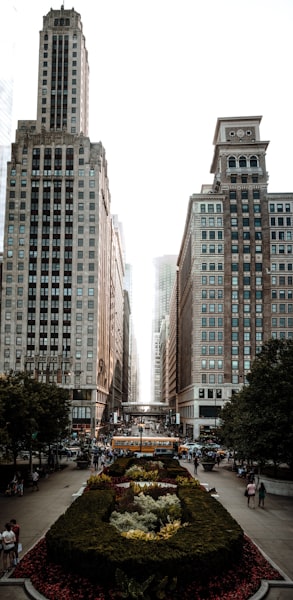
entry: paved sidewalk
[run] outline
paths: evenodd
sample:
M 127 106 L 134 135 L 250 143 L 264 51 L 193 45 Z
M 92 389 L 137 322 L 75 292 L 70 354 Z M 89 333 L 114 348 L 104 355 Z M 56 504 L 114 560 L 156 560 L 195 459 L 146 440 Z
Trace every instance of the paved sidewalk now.
M 293 497 L 278 496 L 270 494 L 266 496 L 264 509 L 258 508 L 256 498 L 256 509 L 248 508 L 247 499 L 244 495 L 246 481 L 239 478 L 225 459 L 219 466 L 215 466 L 211 472 L 205 472 L 200 464 L 197 470 L 197 476 L 195 476 L 193 464 L 186 461 L 180 461 L 181 465 L 187 468 L 191 474 L 198 478 L 201 484 L 206 484 L 208 489 L 215 488 L 217 498 L 240 525 L 249 538 L 257 545 L 271 562 L 292 585 L 290 588 L 278 589 L 271 588 L 265 597 L 268 600 L 293 600 Z
M 205 483 L 211 488 L 216 488 L 218 499 L 238 522 L 246 533 L 288 579 L 293 579 L 293 498 L 279 496 L 267 495 L 264 510 L 247 508 L 247 502 L 244 496 L 245 481 L 236 477 L 225 461 L 218 467 L 214 467 L 213 472 L 205 473 L 200 465 L 198 469 L 198 477 L 201 483 Z M 62 513 L 66 511 L 72 500 L 72 495 L 78 491 L 91 473 L 91 469 L 81 470 L 76 468 L 74 461 L 66 463 L 67 467 L 63 470 L 52 474 L 46 480 L 40 479 L 39 492 L 32 492 L 28 488 L 22 498 L 14 497 L 10 498 L 0 497 L 0 522 L 4 525 L 7 520 L 14 518 L 19 522 L 21 529 L 21 539 L 24 554 L 39 540 Z M 43 596 L 37 594 L 33 596 L 20 585 L 15 585 L 11 579 L 1 577 L 0 582 L 0 594 L 1 600 L 25 600 L 32 598 L 43 600 Z M 293 600 L 293 589 L 278 589 L 269 589 L 266 600 Z M 193 475 L 193 465 L 185 461 L 180 461 L 182 465 L 188 469 Z

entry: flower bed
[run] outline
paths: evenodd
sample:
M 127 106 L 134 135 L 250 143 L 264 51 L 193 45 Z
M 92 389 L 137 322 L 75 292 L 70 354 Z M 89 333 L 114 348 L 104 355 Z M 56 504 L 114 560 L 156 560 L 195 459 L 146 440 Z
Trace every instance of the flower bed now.
M 163 579 L 168 589 L 179 582 L 203 581 L 208 579 L 211 573 L 219 574 L 225 570 L 227 564 L 236 566 L 242 557 L 243 533 L 241 528 L 221 504 L 200 488 L 199 484 L 190 476 L 183 477 L 188 472 L 179 465 L 171 466 L 171 481 L 178 486 L 160 488 L 154 480 L 153 486 L 143 487 L 146 498 L 142 505 L 149 505 L 152 497 L 152 510 L 146 511 L 141 504 L 138 509 L 134 496 L 142 493 L 137 481 L 146 480 L 153 472 L 153 479 L 161 479 L 161 474 L 152 460 L 151 468 L 144 462 L 125 466 L 124 479 L 134 478 L 133 486 L 127 489 L 116 486 L 117 480 L 106 474 L 89 477 L 89 489 L 69 507 L 65 514 L 59 518 L 46 535 L 49 558 L 69 571 L 73 571 L 103 585 L 115 580 L 118 572 L 122 572 L 128 580 L 134 579 L 140 586 L 152 576 L 152 587 L 156 588 Z M 180 506 L 179 512 L 174 507 L 153 509 L 155 503 L 168 494 L 175 494 Z M 125 539 L 111 522 L 111 515 L 118 511 L 118 522 L 123 524 L 123 533 L 131 529 L 131 534 Z M 170 475 L 168 468 L 164 465 L 165 475 Z M 122 475 L 118 479 L 121 484 Z
M 114 478 L 110 473 L 99 476 L 91 476 L 88 481 L 88 492 L 74 502 L 52 527 L 44 540 L 25 556 L 15 570 L 15 577 L 29 577 L 37 589 L 49 600 L 63 599 L 111 600 L 115 598 L 135 598 L 177 600 L 200 600 L 205 597 L 211 600 L 246 600 L 259 588 L 261 578 L 280 579 L 280 575 L 272 568 L 243 533 L 240 527 L 221 505 L 200 487 L 184 468 L 169 462 L 170 466 L 152 461 L 127 461 L 123 460 L 123 470 L 119 461 L 113 466 Z M 131 480 L 131 484 L 127 489 L 116 485 Z M 157 482 L 163 479 L 167 485 L 161 488 Z
M 248 600 L 259 588 L 262 579 L 273 580 L 282 580 L 280 574 L 272 567 L 249 539 L 244 537 L 243 558 L 236 571 L 229 568 L 222 576 L 210 578 L 206 585 L 198 585 L 196 581 L 179 587 L 174 592 L 170 592 L 165 596 L 165 600 L 219 600 Z M 63 570 L 61 566 L 51 562 L 47 554 L 46 540 L 42 539 L 32 550 L 27 553 L 13 572 L 13 578 L 30 578 L 34 587 L 49 600 L 54 600 L 62 598 L 62 600 L 114 600 L 119 596 L 113 581 L 113 587 L 107 590 L 97 584 L 94 584 L 85 578 Z

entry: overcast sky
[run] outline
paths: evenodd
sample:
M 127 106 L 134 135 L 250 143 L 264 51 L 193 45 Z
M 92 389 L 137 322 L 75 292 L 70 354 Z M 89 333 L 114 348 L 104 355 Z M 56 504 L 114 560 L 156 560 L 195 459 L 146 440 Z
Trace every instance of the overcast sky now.
M 127 262 L 132 263 L 134 271 L 134 323 L 140 355 L 142 387 L 141 400 L 148 401 L 150 384 L 150 339 L 152 308 L 152 261 L 154 257 L 179 253 L 189 198 L 194 193 L 200 193 L 202 183 L 212 183 L 210 171 L 213 153 L 213 136 L 218 117 L 250 115 L 262 115 L 261 139 L 270 141 L 267 156 L 270 192 L 292 192 L 291 172 L 293 128 L 292 113 L 293 0 L 247 0 L 243 3 L 230 0 L 65 0 L 65 8 L 75 8 L 81 15 L 90 64 L 90 138 L 92 142 L 102 142 L 106 150 L 113 213 L 118 214 L 124 229 Z M 7 0 L 1 10 L 14 6 L 18 13 L 13 23 L 1 14 L 1 35 L 17 35 L 15 74 L 14 130 L 18 119 L 35 119 L 36 115 L 39 33 L 43 24 L 43 17 L 51 8 L 60 8 L 61 3 L 42 0 Z

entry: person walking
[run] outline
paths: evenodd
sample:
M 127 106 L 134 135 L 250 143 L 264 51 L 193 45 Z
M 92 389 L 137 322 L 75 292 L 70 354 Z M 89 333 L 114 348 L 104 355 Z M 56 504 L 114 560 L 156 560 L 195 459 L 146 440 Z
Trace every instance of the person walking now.
M 11 526 L 13 531 L 15 535 L 15 539 L 14 558 L 14 564 L 17 565 L 19 561 L 19 543 L 20 531 L 20 527 L 16 520 L 17 519 L 10 519 Z
M 255 508 L 255 500 L 256 486 L 254 482 L 255 481 L 250 481 L 247 485 L 247 489 L 246 487 L 247 493 L 247 505 L 249 508 L 250 504 L 250 499 L 253 505 L 253 508 Z
M 198 458 L 196 455 L 194 458 L 194 474 L 197 475 L 198 462 Z
M 34 490 L 39 491 L 38 483 L 39 479 L 39 475 L 35 468 L 34 472 L 33 470 L 32 479 L 32 493 Z
M 261 482 L 258 492 L 259 498 L 258 506 L 264 508 L 264 502 L 266 494 L 266 490 L 265 486 L 263 482 Z
M 4 545 L 3 539 L 2 532 L 0 532 L 0 577 L 3 573 L 3 568 L 4 570 L 3 563 L 3 543 Z
M 99 465 L 99 456 L 98 452 L 95 452 L 93 458 L 93 463 L 95 472 L 98 469 Z
M 4 552 L 3 559 L 3 566 L 5 572 L 14 566 L 13 563 L 15 543 L 16 538 L 11 526 L 11 523 L 6 523 L 5 529 L 2 533 L 2 537 L 3 551 Z

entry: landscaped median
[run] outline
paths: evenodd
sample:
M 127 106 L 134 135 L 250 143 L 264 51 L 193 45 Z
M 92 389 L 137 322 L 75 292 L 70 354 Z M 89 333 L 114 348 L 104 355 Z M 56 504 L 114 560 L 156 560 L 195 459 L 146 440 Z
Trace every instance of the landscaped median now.
M 251 562 L 248 561 L 250 543 L 245 537 L 241 528 L 221 504 L 209 495 L 176 460 L 159 461 L 132 458 L 118 460 L 101 475 L 91 476 L 84 494 L 74 502 L 49 530 L 39 552 L 46 553 L 47 565 L 55 565 L 60 577 L 60 569 L 68 583 L 73 578 L 82 582 L 83 589 L 75 597 L 72 593 L 67 598 L 109 599 L 121 597 L 132 598 L 200 599 L 206 597 L 215 599 L 238 598 L 242 600 L 249 598 L 258 587 L 262 578 L 279 578 L 279 574 L 251 547 Z M 247 573 L 249 573 L 250 588 L 246 595 L 242 593 L 247 583 Z M 22 572 L 20 563 L 18 576 L 33 576 L 27 572 Z M 55 595 L 50 596 L 46 593 L 48 598 L 57 598 L 55 586 Z M 257 566 L 262 564 L 257 574 Z M 44 595 L 44 586 L 40 590 Z

